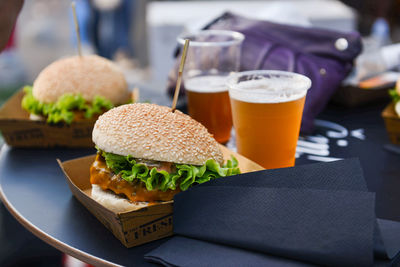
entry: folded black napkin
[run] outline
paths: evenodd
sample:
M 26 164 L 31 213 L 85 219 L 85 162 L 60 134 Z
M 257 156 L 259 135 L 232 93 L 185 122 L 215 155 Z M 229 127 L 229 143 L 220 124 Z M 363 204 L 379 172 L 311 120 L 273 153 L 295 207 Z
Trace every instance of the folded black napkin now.
M 367 191 L 360 164 L 356 159 L 342 161 L 315 164 L 283 169 L 256 172 L 215 180 L 193 188 L 176 196 L 174 206 L 174 232 L 178 235 L 144 256 L 148 260 L 170 266 L 308 266 L 312 265 L 341 266 L 386 266 L 400 249 L 400 223 L 375 218 L 374 194 Z

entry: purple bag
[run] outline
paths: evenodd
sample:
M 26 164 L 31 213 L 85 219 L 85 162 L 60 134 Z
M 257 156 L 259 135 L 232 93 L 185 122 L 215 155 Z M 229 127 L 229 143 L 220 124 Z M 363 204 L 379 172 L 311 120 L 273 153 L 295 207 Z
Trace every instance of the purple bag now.
M 307 94 L 303 115 L 301 130 L 304 133 L 310 133 L 313 129 L 314 119 L 323 109 L 335 91 L 352 68 L 354 58 L 360 53 L 362 48 L 360 35 L 356 32 L 344 33 L 316 28 L 308 28 L 292 26 L 245 18 L 231 13 L 225 13 L 207 25 L 204 29 L 231 30 L 241 32 L 246 37 L 243 43 L 240 71 L 261 69 L 276 70 L 284 70 L 302 74 L 312 79 L 312 85 Z M 171 94 L 175 87 L 177 70 L 173 69 L 169 76 L 168 89 Z

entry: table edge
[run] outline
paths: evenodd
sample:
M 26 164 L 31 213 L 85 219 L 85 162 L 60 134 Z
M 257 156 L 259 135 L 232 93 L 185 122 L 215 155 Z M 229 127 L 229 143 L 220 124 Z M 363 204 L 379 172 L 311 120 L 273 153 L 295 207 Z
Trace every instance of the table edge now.
M 3 189 L 0 182 L 0 199 L 7 209 L 18 222 L 25 228 L 37 237 L 48 244 L 65 253 L 80 260 L 93 265 L 98 266 L 122 266 L 84 252 L 65 243 L 55 238 L 43 231 L 33 224 L 22 215 L 18 211 L 8 200 L 4 193 Z M 7 145 L 3 145 L 1 149 L 0 157 L 5 153 L 4 150 Z

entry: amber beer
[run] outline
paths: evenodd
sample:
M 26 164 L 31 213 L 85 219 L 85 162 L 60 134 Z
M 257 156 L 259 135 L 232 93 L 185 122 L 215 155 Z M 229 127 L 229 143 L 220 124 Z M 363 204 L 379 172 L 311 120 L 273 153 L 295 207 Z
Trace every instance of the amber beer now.
M 200 76 L 185 80 L 185 86 L 188 102 L 188 110 L 191 117 L 200 122 L 205 126 L 218 142 L 225 143 L 229 140 L 232 127 L 232 119 L 230 102 L 228 90 L 226 83 L 226 76 Z
M 237 83 L 233 87 L 229 89 L 233 114 L 233 122 L 236 133 L 236 144 L 239 153 L 253 160 L 268 169 L 287 167 L 294 166 L 296 148 L 300 127 L 306 92 L 312 83 L 307 77 L 297 74 L 285 72 L 269 71 L 270 74 L 252 75 Z M 258 80 L 251 80 L 256 77 Z

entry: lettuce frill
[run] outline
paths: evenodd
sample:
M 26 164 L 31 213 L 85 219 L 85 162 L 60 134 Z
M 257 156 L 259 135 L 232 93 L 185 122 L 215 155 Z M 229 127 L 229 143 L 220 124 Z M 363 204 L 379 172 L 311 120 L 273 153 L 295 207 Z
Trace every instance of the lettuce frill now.
M 174 190 L 179 187 L 183 191 L 187 190 L 190 186 L 203 183 L 220 177 L 224 177 L 241 173 L 238 167 L 238 161 L 233 155 L 229 161 L 221 167 L 214 159 L 208 159 L 204 165 L 200 166 L 181 164 L 175 164 L 176 170 L 174 173 L 169 173 L 163 170 L 158 171 L 154 166 L 151 170 L 145 165 L 140 163 L 136 163 L 135 159 L 131 156 L 122 156 L 105 152 L 100 150 L 98 151 L 105 160 L 108 168 L 110 168 L 115 174 L 120 174 L 123 179 L 130 182 L 134 182 L 135 179 L 144 183 L 147 190 L 151 190 L 158 189 L 163 191 L 170 190 Z
M 396 102 L 400 101 L 400 96 L 397 92 L 396 89 L 391 89 L 390 91 L 389 89 L 389 94 L 391 97 L 394 103 L 398 103 Z
M 33 95 L 31 86 L 25 86 L 24 89 L 25 95 L 22 100 L 21 106 L 30 113 L 47 117 L 47 122 L 53 124 L 63 122 L 71 124 L 74 119 L 74 111 L 80 111 L 84 112 L 84 117 L 88 119 L 92 118 L 96 114 L 100 114 L 106 110 L 112 109 L 113 105 L 110 101 L 100 96 L 95 96 L 91 103 L 87 103 L 85 99 L 79 94 L 76 95 L 72 94 L 65 94 L 60 97 L 56 103 L 44 103 L 37 100 Z

